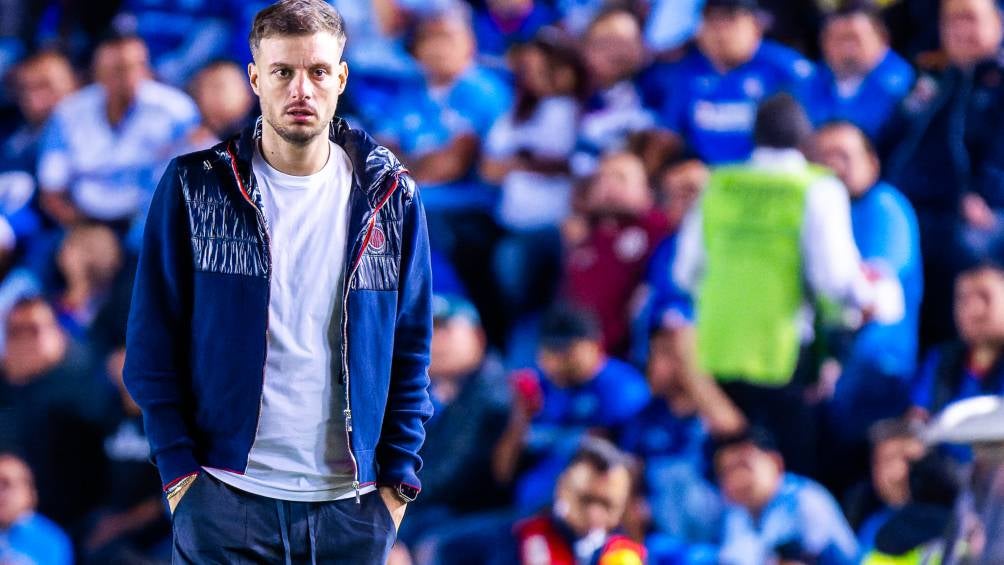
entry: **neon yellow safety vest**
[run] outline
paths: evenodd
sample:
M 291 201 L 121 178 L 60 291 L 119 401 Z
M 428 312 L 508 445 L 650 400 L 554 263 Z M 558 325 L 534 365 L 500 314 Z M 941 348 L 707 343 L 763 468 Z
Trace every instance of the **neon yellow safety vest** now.
M 728 166 L 714 170 L 702 201 L 703 233 L 706 256 L 704 275 L 698 291 L 697 318 L 699 360 L 703 369 L 721 380 L 740 380 L 763 386 L 783 386 L 791 381 L 798 357 L 800 344 L 798 313 L 805 299 L 801 239 L 808 187 L 829 172 L 814 165 L 795 173 L 767 171 L 746 166 Z

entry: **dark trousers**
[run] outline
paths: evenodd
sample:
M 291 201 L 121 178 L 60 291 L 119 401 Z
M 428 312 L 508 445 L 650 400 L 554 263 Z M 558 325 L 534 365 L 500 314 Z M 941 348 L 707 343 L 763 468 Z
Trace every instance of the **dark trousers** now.
M 376 565 L 385 563 L 396 536 L 392 518 L 380 495 L 376 492 L 363 495 L 358 505 L 354 499 L 324 502 L 290 502 L 263 497 L 236 489 L 203 472 L 198 477 L 180 501 L 173 516 L 173 563 L 206 565 L 257 564 L 345 564 Z

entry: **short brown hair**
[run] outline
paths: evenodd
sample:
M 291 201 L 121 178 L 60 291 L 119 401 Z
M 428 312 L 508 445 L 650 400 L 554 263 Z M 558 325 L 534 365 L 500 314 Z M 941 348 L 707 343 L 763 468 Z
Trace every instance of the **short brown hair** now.
M 262 39 L 277 36 L 289 36 L 308 35 L 325 32 L 330 33 L 344 43 L 346 36 L 344 22 L 340 14 L 330 5 L 322 0 L 281 0 L 257 12 L 249 36 L 249 45 L 253 56 L 256 56 Z

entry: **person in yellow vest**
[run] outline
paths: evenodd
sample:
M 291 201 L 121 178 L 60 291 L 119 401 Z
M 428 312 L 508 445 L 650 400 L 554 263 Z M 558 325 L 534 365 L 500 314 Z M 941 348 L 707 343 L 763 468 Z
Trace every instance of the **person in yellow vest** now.
M 747 163 L 715 167 L 701 201 L 686 218 L 679 239 L 673 276 L 676 283 L 695 297 L 698 359 L 702 370 L 715 377 L 752 424 L 768 429 L 777 439 L 781 452 L 792 471 L 812 476 L 815 458 L 814 416 L 805 401 L 802 371 L 796 371 L 801 351 L 812 336 L 812 309 L 806 305 L 824 298 L 868 319 L 894 322 L 903 316 L 903 291 L 895 277 L 883 275 L 881 266 L 864 264 L 853 238 L 847 191 L 831 172 L 808 162 L 800 149 L 813 132 L 808 117 L 792 96 L 782 93 L 765 100 L 757 109 L 754 130 L 755 150 Z

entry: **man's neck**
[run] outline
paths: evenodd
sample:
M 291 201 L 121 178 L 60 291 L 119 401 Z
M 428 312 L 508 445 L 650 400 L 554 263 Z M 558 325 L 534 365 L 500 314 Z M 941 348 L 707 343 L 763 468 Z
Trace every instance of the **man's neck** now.
M 106 116 L 110 125 L 114 126 L 118 126 L 125 116 L 129 108 L 132 104 L 132 100 L 126 99 L 113 99 L 109 98 L 106 105 Z
M 303 145 L 294 144 L 282 139 L 266 122 L 262 129 L 262 136 L 260 148 L 264 159 L 270 166 L 283 173 L 294 176 L 309 176 L 321 170 L 328 160 L 330 151 L 330 144 L 326 135 L 319 135 Z

